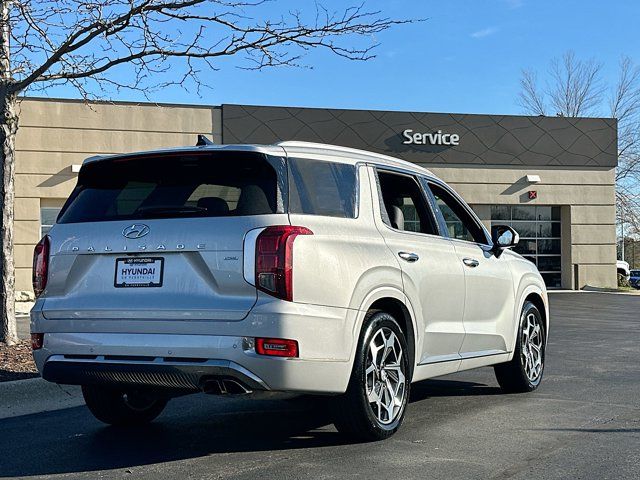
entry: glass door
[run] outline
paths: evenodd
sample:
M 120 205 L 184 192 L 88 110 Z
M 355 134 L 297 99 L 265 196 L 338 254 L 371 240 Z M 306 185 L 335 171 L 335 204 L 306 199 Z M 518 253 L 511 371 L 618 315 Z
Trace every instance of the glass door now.
M 492 225 L 506 224 L 511 226 L 520 234 L 520 242 L 514 250 L 536 264 L 547 286 L 557 288 L 561 287 L 561 234 L 560 207 L 556 206 L 502 205 L 493 205 L 491 209 L 491 221 Z

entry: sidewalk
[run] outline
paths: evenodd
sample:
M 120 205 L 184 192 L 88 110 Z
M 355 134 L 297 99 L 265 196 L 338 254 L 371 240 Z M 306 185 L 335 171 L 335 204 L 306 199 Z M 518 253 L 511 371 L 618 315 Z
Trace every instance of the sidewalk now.
M 564 294 L 587 293 L 613 294 L 617 295 L 640 296 L 640 290 L 634 290 L 628 291 L 609 289 L 600 288 L 592 287 L 586 287 L 581 290 L 555 289 L 549 289 L 547 294 Z
M 19 339 L 26 339 L 30 337 L 30 319 L 29 315 L 16 315 L 17 331 Z

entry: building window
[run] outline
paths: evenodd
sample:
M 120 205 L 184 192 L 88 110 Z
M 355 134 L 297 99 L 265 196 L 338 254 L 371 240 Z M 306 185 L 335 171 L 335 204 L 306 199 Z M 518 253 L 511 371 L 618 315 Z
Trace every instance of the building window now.
M 491 225 L 510 225 L 520 234 L 520 243 L 513 249 L 537 266 L 548 287 L 561 287 L 561 236 L 560 207 L 519 205 L 515 206 L 498 205 L 491 207 Z
M 41 215 L 41 225 L 40 234 L 41 238 L 45 236 L 56 222 L 57 217 L 61 209 L 62 208 L 56 207 L 41 207 L 40 211 Z

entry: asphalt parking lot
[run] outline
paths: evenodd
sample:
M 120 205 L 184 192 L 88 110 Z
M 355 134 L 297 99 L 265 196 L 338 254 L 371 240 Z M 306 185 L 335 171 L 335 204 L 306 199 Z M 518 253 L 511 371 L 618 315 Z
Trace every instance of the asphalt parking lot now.
M 490 367 L 415 384 L 403 429 L 389 441 L 370 444 L 347 444 L 326 420 L 321 402 L 304 399 L 270 399 L 222 398 L 199 395 L 175 399 L 156 423 L 139 430 L 123 430 L 102 426 L 82 406 L 0 420 L 0 477 L 63 476 L 67 478 L 314 478 L 441 479 L 466 478 L 616 479 L 640 477 L 640 297 L 597 293 L 558 293 L 551 295 L 552 323 L 545 375 L 542 386 L 534 394 L 502 395 Z

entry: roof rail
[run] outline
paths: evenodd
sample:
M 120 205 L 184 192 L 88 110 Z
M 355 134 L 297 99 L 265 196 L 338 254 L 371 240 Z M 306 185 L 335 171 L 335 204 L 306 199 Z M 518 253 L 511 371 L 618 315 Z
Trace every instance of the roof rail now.
M 354 148 L 322 143 L 301 141 L 293 140 L 295 141 L 282 141 L 275 144 L 284 148 L 302 148 L 315 149 L 340 153 L 345 156 L 354 155 L 371 158 L 373 160 L 377 159 L 390 164 L 413 169 L 417 168 L 427 172 L 430 176 L 435 176 L 432 172 L 417 164 L 391 156 Z

